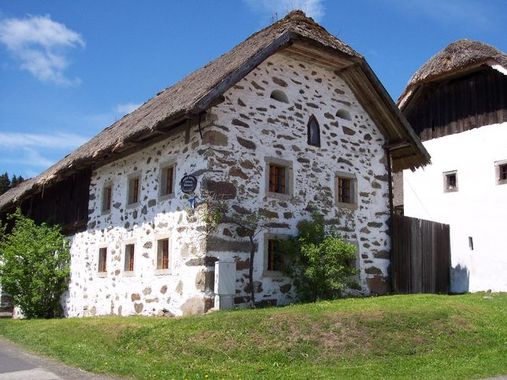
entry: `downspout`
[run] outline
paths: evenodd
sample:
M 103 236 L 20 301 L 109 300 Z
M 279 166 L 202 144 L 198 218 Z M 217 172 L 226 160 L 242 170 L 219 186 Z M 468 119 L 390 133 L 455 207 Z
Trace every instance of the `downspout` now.
M 389 221 L 388 226 L 391 243 L 390 250 L 390 263 L 388 271 L 389 281 L 391 292 L 394 292 L 393 266 L 393 256 L 392 256 L 394 244 L 393 225 L 394 212 L 393 207 L 393 197 L 392 174 L 392 164 L 391 151 L 389 147 L 385 147 L 385 153 L 387 157 L 388 184 L 389 210 Z

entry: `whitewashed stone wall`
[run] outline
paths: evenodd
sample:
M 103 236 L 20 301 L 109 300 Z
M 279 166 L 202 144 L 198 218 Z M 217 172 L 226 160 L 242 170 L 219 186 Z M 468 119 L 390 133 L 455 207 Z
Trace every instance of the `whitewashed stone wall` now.
M 455 292 L 478 291 L 507 291 L 507 250 L 504 243 L 504 237 L 507 230 L 507 184 L 498 185 L 496 180 L 495 163 L 507 161 L 507 123 L 484 126 L 460 133 L 426 141 L 424 145 L 432 157 L 432 164 L 413 172 L 406 170 L 403 174 L 405 215 L 450 224 L 451 252 L 451 290 Z M 457 170 L 458 192 L 444 192 L 443 172 Z M 473 239 L 473 251 L 469 244 L 469 238 Z
M 157 314 L 165 310 L 174 315 L 201 313 L 212 307 L 214 262 L 224 258 L 236 260 L 237 274 L 235 303 L 239 305 L 248 302 L 248 241 L 240 237 L 232 226 L 222 225 L 213 236 L 205 236 L 202 220 L 187 210 L 188 202 L 177 187 L 174 199 L 162 200 L 157 196 L 160 164 L 176 160 L 176 183 L 186 174 L 195 174 L 199 180 L 197 195 L 202 199 L 201 188 L 206 183 L 209 189 L 217 187 L 228 192 L 231 204 L 238 213 L 259 209 L 269 222 L 269 226 L 257 239 L 258 250 L 254 262 L 256 301 L 268 304 L 283 304 L 295 300 L 294 290 L 289 279 L 282 276 L 264 276 L 264 248 L 266 235 L 295 235 L 297 222 L 309 216 L 309 208 L 318 208 L 344 238 L 357 244 L 361 286 L 365 293 L 384 293 L 387 289 L 390 241 L 388 234 L 388 190 L 386 162 L 383 149 L 384 138 L 345 83 L 331 71 L 278 53 L 261 64 L 225 94 L 225 101 L 211 109 L 202 125 L 203 141 L 196 126 L 192 127 L 187 142 L 183 131 L 137 153 L 99 168 L 93 174 L 90 187 L 89 216 L 88 230 L 72 237 L 72 280 L 64 301 L 67 316 Z M 292 162 L 293 178 L 293 195 L 285 199 L 266 197 L 266 158 L 277 158 Z M 353 174 L 357 181 L 357 209 L 336 207 L 335 175 L 339 172 Z M 156 240 L 170 237 L 170 274 L 160 275 L 156 273 Z M 141 192 L 139 206 L 132 208 L 126 206 L 128 176 L 133 173 L 141 173 Z M 321 148 L 307 145 L 307 122 L 311 115 L 315 116 L 321 127 Z M 124 248 L 127 243 L 135 243 L 135 269 L 133 277 L 124 273 Z M 113 183 L 113 206 L 110 214 L 102 215 L 101 198 L 103 185 Z M 108 247 L 107 276 L 98 274 L 98 252 L 101 247 Z M 270 99 L 270 93 L 276 89 L 283 91 L 290 101 L 286 104 Z M 340 109 L 351 114 L 351 121 L 335 116 Z
M 133 314 L 156 315 L 165 310 L 175 315 L 202 313 L 206 306 L 206 288 L 211 280 L 204 274 L 205 238 L 202 231 L 202 223 L 186 211 L 188 202 L 178 188 L 173 199 L 160 200 L 158 185 L 161 165 L 170 161 L 176 162 L 176 179 L 186 174 L 194 174 L 200 179 L 208 164 L 197 147 L 200 143 L 198 131 L 193 127 L 190 140 L 186 143 L 184 131 L 126 158 L 101 167 L 93 173 L 90 188 L 89 215 L 88 230 L 72 237 L 71 260 L 71 284 L 65 299 L 65 311 L 68 316 L 102 315 L 107 314 L 129 315 Z M 157 240 L 161 238 L 169 238 L 170 274 L 156 274 Z M 126 206 L 128 176 L 134 173 L 140 173 L 140 203 L 135 207 Z M 129 243 L 135 243 L 135 267 L 133 275 L 127 275 L 124 271 L 125 246 Z M 111 213 L 105 214 L 101 212 L 102 190 L 104 185 L 109 183 L 113 185 Z M 108 248 L 107 273 L 104 277 L 98 273 L 98 254 L 101 247 Z
M 215 123 L 206 132 L 205 141 L 214 145 L 208 156 L 213 173 L 207 177 L 229 184 L 236 196 L 230 201 L 239 213 L 260 208 L 271 225 L 264 233 L 278 235 L 294 235 L 297 231 L 297 222 L 309 216 L 309 207 L 317 207 L 345 239 L 357 244 L 361 286 L 365 292 L 384 293 L 387 289 L 390 242 L 388 234 L 388 189 L 387 172 L 383 146 L 384 138 L 345 83 L 331 71 L 278 53 L 261 64 L 225 94 L 225 101 L 211 110 Z M 248 287 L 249 245 L 247 240 L 241 239 L 231 226 L 224 226 L 207 247 L 211 260 L 234 257 L 238 262 L 236 303 L 249 302 Z M 260 234 L 254 264 L 256 302 L 284 304 L 295 299 L 289 278 L 263 276 L 264 266 L 265 234 Z M 266 196 L 266 158 L 277 158 L 292 162 L 293 171 L 293 196 L 284 200 Z M 338 171 L 356 175 L 358 191 L 358 208 L 354 210 L 336 207 L 335 175 Z M 307 122 L 312 114 L 317 118 L 321 129 L 321 148 L 307 145 Z M 289 103 L 283 103 L 270 98 L 272 90 L 281 90 L 287 95 Z M 351 116 L 351 121 L 335 116 L 339 110 L 346 110 Z

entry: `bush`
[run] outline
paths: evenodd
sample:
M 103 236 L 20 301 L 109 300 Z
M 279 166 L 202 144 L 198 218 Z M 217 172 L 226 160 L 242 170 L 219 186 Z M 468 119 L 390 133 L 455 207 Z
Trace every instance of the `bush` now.
M 310 221 L 301 221 L 298 225 L 298 236 L 289 239 L 283 243 L 284 249 L 288 256 L 290 262 L 285 271 L 293 278 L 299 297 L 303 301 L 315 301 L 321 299 L 330 299 L 341 297 L 344 291 L 351 288 L 359 288 L 354 277 L 358 274 L 354 264 L 356 257 L 356 247 L 342 239 L 333 231 L 326 233 L 324 218 L 319 213 L 314 213 Z
M 12 232 L 8 234 L 3 234 L 0 243 L 0 280 L 2 289 L 12 296 L 14 305 L 18 306 L 26 318 L 49 318 L 61 315 L 60 297 L 66 289 L 70 272 L 69 264 L 70 260 L 69 243 L 61 233 L 59 227 L 55 227 L 44 224 L 36 225 L 34 221 L 24 216 L 18 211 L 9 217 L 14 225 Z

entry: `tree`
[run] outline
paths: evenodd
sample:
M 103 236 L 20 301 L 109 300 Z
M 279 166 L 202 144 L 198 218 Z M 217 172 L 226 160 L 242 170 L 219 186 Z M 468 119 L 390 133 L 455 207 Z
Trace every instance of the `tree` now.
M 5 173 L 0 175 L 0 195 L 4 193 L 10 189 L 13 188 L 25 180 L 20 174 L 20 176 L 12 175 L 12 179 L 9 179 L 9 175 L 6 171 Z
M 50 318 L 61 315 L 60 297 L 67 288 L 68 280 L 70 273 L 70 260 L 69 243 L 61 233 L 59 227 L 51 226 L 44 224 L 36 225 L 34 221 L 22 215 L 19 209 L 9 217 L 14 226 L 11 233 L 0 235 L 3 236 L 0 242 L 0 278 L 2 289 L 13 297 L 13 303 L 20 308 L 26 318 Z
M 311 220 L 301 221 L 298 225 L 298 235 L 282 242 L 282 248 L 289 257 L 290 263 L 286 268 L 287 274 L 292 277 L 300 299 L 304 301 L 315 301 L 321 299 L 332 299 L 342 296 L 347 289 L 359 287 L 353 276 L 358 274 L 353 264 L 356 257 L 356 247 L 343 239 L 334 231 L 326 232 L 325 220 L 321 214 L 314 212 Z
M 255 289 L 253 275 L 255 253 L 257 249 L 257 236 L 267 227 L 265 217 L 258 211 L 249 211 L 237 205 L 230 206 L 225 200 L 221 199 L 219 195 L 210 193 L 206 193 L 205 198 L 205 209 L 204 218 L 206 226 L 206 233 L 209 234 L 215 232 L 219 225 L 223 223 L 229 224 L 236 227 L 236 233 L 241 237 L 245 237 L 249 239 L 250 248 L 249 257 L 249 287 L 251 307 L 255 308 Z M 241 212 L 233 211 L 236 209 L 241 210 Z
M 5 173 L 0 175 L 0 195 L 6 192 L 10 188 L 11 184 L 7 171 Z
M 21 175 L 19 176 L 13 175 L 11 180 L 10 183 L 10 188 L 12 188 L 16 187 L 16 186 L 24 181 L 24 179 Z

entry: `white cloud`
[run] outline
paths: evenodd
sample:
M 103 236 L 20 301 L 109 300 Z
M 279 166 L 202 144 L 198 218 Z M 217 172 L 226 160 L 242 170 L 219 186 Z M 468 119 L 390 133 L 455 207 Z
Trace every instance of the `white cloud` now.
M 37 150 L 32 148 L 27 147 L 23 147 L 17 150 L 15 155 L 11 156 L 3 157 L 0 160 L 3 163 L 21 165 L 29 167 L 42 168 L 48 168 L 55 162 L 45 157 Z
M 0 147 L 11 149 L 22 148 L 42 148 L 65 149 L 73 149 L 87 141 L 88 138 L 79 135 L 67 133 L 41 134 L 22 133 L 12 132 L 0 132 Z
M 115 108 L 114 106 L 114 111 L 122 116 L 126 115 L 126 114 L 130 113 L 136 109 L 141 106 L 141 104 L 131 103 L 126 103 L 124 104 L 118 104 Z
M 325 12 L 323 4 L 323 0 L 244 0 L 252 9 L 266 13 L 275 18 L 280 18 L 292 10 L 299 9 L 304 11 L 306 15 L 313 18 L 318 22 L 324 16 Z
M 80 82 L 79 78 L 69 79 L 64 74 L 64 70 L 68 67 L 69 63 L 66 57 L 66 52 L 69 48 L 84 47 L 85 43 L 81 35 L 62 24 L 54 21 L 48 16 L 29 16 L 23 19 L 19 18 L 9 18 L 0 20 L 0 42 L 5 45 L 8 50 L 20 63 L 20 67 L 29 72 L 38 79 L 45 82 L 51 82 L 62 85 L 74 85 Z

